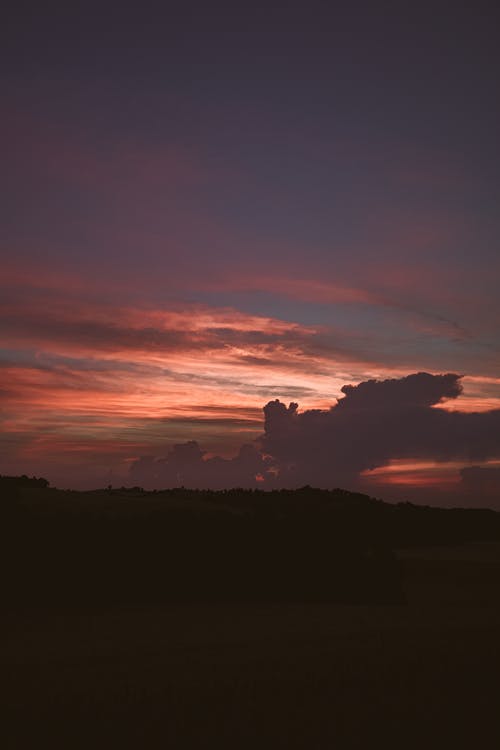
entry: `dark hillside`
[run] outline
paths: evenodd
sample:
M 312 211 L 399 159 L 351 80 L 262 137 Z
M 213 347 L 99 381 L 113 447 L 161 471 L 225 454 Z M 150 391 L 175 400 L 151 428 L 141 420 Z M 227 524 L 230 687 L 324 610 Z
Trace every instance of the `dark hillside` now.
M 407 505 L 389 505 L 364 495 L 338 490 L 327 492 L 308 487 L 295 491 L 267 492 L 236 490 L 214 492 L 179 489 L 147 493 L 138 488 L 80 493 L 51 489 L 43 479 L 1 477 L 2 492 L 2 604 L 3 608 L 119 606 L 173 602 L 263 601 L 280 602 L 400 603 L 404 600 L 400 567 L 394 554 L 395 549 L 500 539 L 500 519 L 494 512 L 479 510 L 442 510 Z
M 500 552 L 498 515 L 488 511 L 441 510 L 403 505 L 395 506 L 344 491 L 322 492 L 308 488 L 293 492 L 193 492 L 182 489 L 147 494 L 137 488 L 84 493 L 64 492 L 25 479 L 2 481 L 0 653 L 2 719 L 1 746 L 14 750 L 41 746 L 85 749 L 89 747 L 262 748 L 302 750 L 374 746 L 415 748 L 497 746 L 500 739 L 497 711 L 500 658 Z

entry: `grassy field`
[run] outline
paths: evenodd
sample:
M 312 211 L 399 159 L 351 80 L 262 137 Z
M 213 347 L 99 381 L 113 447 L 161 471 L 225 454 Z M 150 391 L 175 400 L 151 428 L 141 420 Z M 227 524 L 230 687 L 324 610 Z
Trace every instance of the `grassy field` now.
M 7 749 L 49 747 L 287 748 L 414 747 L 497 747 L 500 740 L 499 692 L 500 658 L 500 545 L 492 543 L 400 552 L 408 604 L 391 606 L 291 605 L 179 605 L 66 613 L 2 615 L 1 662 L 2 708 L 1 747 Z

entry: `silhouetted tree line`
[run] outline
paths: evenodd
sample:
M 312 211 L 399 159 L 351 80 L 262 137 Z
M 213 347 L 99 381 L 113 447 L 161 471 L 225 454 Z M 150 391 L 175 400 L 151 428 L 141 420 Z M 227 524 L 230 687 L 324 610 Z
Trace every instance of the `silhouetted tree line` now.
M 147 493 L 139 488 L 82 492 L 61 491 L 48 487 L 47 481 L 38 479 L 0 477 L 2 496 L 1 555 L 2 607 L 101 607 L 189 601 L 334 601 L 350 603 L 402 603 L 402 581 L 393 549 L 415 545 L 444 544 L 500 538 L 500 515 L 488 510 L 446 510 L 405 504 L 390 505 L 364 495 L 341 490 L 325 491 L 309 488 L 268 492 L 235 489 L 220 492 L 179 489 Z

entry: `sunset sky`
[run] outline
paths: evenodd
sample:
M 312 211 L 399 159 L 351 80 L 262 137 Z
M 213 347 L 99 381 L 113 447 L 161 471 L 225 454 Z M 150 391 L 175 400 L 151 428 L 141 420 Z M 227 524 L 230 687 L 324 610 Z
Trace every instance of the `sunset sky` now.
M 141 5 L 129 14 L 118 5 L 94 14 L 69 3 L 67 12 L 53 12 L 42 4 L 7 14 L 2 33 L 0 367 L 1 474 L 41 474 L 58 486 L 80 488 L 108 485 L 291 486 L 304 483 L 362 489 L 390 498 L 500 505 L 500 384 L 499 37 L 494 5 L 400 4 L 400 13 L 375 3 L 354 3 L 349 11 L 323 2 L 315 15 L 304 7 L 243 16 L 223 5 L 203 4 L 192 15 L 160 11 Z M 407 375 L 456 375 L 445 379 Z M 389 379 L 390 384 L 358 384 Z

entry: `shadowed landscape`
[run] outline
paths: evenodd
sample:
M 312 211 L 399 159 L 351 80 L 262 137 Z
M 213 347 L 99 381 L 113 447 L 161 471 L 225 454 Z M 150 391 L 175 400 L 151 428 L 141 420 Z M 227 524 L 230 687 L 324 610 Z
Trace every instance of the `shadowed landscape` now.
M 345 490 L 219 491 L 173 490 L 146 492 L 138 487 L 81 492 L 54 490 L 44 479 L 2 477 L 2 583 L 1 587 L 3 747 L 36 747 L 41 737 L 66 747 L 112 746 L 229 747 L 354 747 L 371 740 L 416 747 L 446 741 L 468 744 L 496 730 L 497 675 L 500 664 L 500 515 L 491 510 L 431 508 L 388 503 Z

